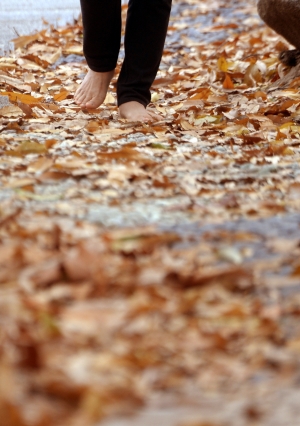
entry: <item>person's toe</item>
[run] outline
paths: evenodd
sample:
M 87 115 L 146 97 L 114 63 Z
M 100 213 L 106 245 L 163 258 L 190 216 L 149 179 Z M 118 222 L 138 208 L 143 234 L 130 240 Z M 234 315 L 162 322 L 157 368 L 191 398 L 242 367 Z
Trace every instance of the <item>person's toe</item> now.
M 80 92 L 81 94 L 82 89 L 82 85 L 80 85 L 77 89 L 75 93 L 75 96 L 79 94 Z
M 157 120 L 153 117 L 149 117 L 149 116 L 145 118 L 145 121 L 150 122 L 159 121 Z
M 84 104 L 82 105 L 86 106 L 86 104 L 94 99 L 93 92 L 89 91 L 85 91 L 79 99 L 80 104 Z
M 85 107 L 87 101 L 85 97 L 81 97 L 83 98 L 78 99 L 77 104 L 83 107 Z
M 97 108 L 100 104 L 96 99 L 92 98 L 92 99 L 86 102 L 85 106 L 88 108 Z
M 75 97 L 75 102 L 78 106 L 79 105 L 82 103 L 82 98 L 78 97 L 76 99 Z
M 75 93 L 74 97 L 75 101 L 76 101 L 82 97 L 83 96 L 83 92 L 81 86 L 80 86 Z
M 77 99 L 75 99 L 75 103 L 78 105 L 81 105 L 81 99 L 80 101 L 77 97 Z
M 99 95 L 93 97 L 86 102 L 86 107 L 89 108 L 97 108 L 103 101 L 102 97 Z
M 141 117 L 143 117 L 143 121 L 151 122 L 159 120 L 156 118 L 158 117 L 156 117 L 151 114 L 145 114 Z
M 81 97 L 77 99 L 77 104 L 83 107 L 84 107 L 86 103 L 88 100 L 88 98 L 87 97 L 83 95 L 82 97 L 81 95 Z
M 147 113 L 155 120 L 161 120 L 162 117 L 155 113 L 156 112 L 150 111 L 148 109 Z
M 84 100 L 85 96 L 84 92 L 80 91 L 82 92 L 78 92 L 75 96 L 75 98 L 74 98 L 76 103 L 79 104 Z
M 153 117 L 147 114 L 142 114 L 137 117 L 137 121 L 145 122 L 149 122 L 154 121 Z

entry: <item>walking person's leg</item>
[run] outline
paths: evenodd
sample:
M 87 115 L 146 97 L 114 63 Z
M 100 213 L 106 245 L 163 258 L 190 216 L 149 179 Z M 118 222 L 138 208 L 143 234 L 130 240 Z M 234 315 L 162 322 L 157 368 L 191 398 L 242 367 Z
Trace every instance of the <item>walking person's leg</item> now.
M 125 38 L 125 58 L 118 81 L 117 89 L 119 110 L 122 117 L 133 120 L 146 119 L 151 119 L 151 114 L 145 109 L 151 99 L 150 88 L 156 76 L 162 56 L 170 15 L 172 0 L 130 0 L 129 4 L 126 27 Z
M 84 53 L 89 67 L 89 71 L 75 95 L 75 102 L 82 107 L 91 108 L 96 108 L 103 103 L 111 80 L 114 74 L 114 70 L 116 66 L 120 48 L 121 30 L 121 0 L 81 0 L 81 4 L 84 33 Z
M 118 103 L 121 117 L 133 120 L 145 120 L 152 119 L 152 114 L 145 109 L 150 100 L 150 87 L 155 78 L 161 60 L 169 19 L 172 0 L 130 0 L 127 19 L 125 41 L 125 58 L 118 82 Z M 88 108 L 96 108 L 103 102 L 116 65 L 120 42 L 121 20 L 121 0 L 81 0 L 84 30 L 84 52 L 90 69 L 82 84 L 75 94 L 75 103 Z

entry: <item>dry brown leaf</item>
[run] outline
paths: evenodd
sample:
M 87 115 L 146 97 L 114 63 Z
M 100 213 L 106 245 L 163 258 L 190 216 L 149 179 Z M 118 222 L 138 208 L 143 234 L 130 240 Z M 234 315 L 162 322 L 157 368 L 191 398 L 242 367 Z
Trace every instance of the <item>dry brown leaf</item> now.
M 48 158 L 40 158 L 39 160 L 35 161 L 32 163 L 27 167 L 27 171 L 30 173 L 42 173 L 48 170 L 53 164 L 53 160 Z
M 19 36 L 19 37 L 12 40 L 13 44 L 14 42 L 15 49 L 21 48 L 26 46 L 34 41 L 38 40 L 40 33 L 38 33 L 31 35 Z
M 5 106 L 1 108 L 0 109 L 0 116 L 5 117 L 9 117 L 7 118 L 14 117 L 21 117 L 23 116 L 23 112 L 22 109 L 17 106 L 13 105 L 9 105 L 11 106 Z

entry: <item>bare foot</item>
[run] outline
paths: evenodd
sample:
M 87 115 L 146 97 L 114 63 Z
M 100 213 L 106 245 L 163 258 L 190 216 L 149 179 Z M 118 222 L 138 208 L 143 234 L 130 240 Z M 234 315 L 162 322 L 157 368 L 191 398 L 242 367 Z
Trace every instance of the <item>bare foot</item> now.
M 134 101 L 132 101 L 123 104 L 119 106 L 119 113 L 120 117 L 128 120 L 133 122 L 137 121 L 146 122 L 153 121 L 157 121 L 161 120 L 161 117 L 150 111 L 146 109 L 143 105 L 138 102 Z
M 108 90 L 109 85 L 114 75 L 114 71 L 106 72 L 96 72 L 89 70 L 83 81 L 80 86 L 77 90 L 74 97 L 75 103 L 83 108 L 96 108 L 100 106 L 104 101 Z

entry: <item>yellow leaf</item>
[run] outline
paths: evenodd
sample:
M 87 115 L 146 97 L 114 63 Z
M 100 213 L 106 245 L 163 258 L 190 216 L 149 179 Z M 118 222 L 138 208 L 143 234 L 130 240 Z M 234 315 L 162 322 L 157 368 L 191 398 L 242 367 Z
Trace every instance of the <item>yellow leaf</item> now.
M 294 155 L 294 152 L 292 148 L 288 147 L 287 147 L 283 150 L 282 154 L 285 156 L 292 155 Z
M 157 92 L 153 92 L 155 93 L 152 93 L 151 98 L 151 102 L 153 102 L 153 103 L 158 101 L 160 98 L 159 94 Z
M 114 96 L 110 93 L 107 93 L 106 97 L 104 101 L 104 104 L 115 104 L 115 100 Z
M 218 61 L 217 66 L 218 64 L 218 69 L 223 72 L 227 72 L 228 70 L 228 65 L 229 65 L 226 59 L 223 56 L 219 58 Z
M 281 130 L 288 129 L 293 126 L 294 126 L 294 123 L 292 122 L 288 122 L 286 123 L 285 123 L 278 128 Z
M 47 152 L 47 148 L 43 145 L 33 141 L 25 141 L 20 144 L 16 150 L 10 150 L 5 152 L 5 155 L 14 156 L 24 156 L 30 154 L 42 154 Z
M 83 49 L 81 44 L 79 45 L 75 45 L 69 46 L 65 48 L 63 53 L 66 54 L 74 54 L 83 55 Z

